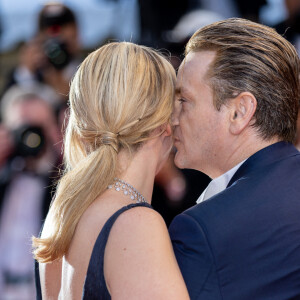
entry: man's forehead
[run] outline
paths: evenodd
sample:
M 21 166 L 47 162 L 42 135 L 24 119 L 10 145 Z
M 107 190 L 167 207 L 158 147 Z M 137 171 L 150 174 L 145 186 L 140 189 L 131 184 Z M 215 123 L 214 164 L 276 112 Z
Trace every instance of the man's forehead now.
M 178 71 L 177 76 L 175 90 L 175 96 L 187 95 L 188 93 L 189 79 L 187 75 L 187 72 L 185 72 L 185 67 L 184 69 L 183 65 L 182 65 L 180 70 Z
M 183 93 L 185 88 L 184 87 L 183 82 L 183 78 L 185 71 L 185 59 L 184 59 L 179 68 L 177 73 L 176 84 L 175 91 L 175 95 L 179 95 Z
M 193 52 L 189 52 L 180 65 L 178 73 L 185 73 L 191 71 L 195 69 L 200 70 L 207 70 L 210 65 L 214 60 L 216 56 L 216 52 L 211 50 L 200 50 L 202 51 Z
M 215 51 L 209 51 L 204 50 L 197 52 L 190 52 L 185 58 L 181 64 L 178 71 L 176 83 L 176 94 L 181 94 L 186 92 L 185 87 L 187 83 L 191 80 L 194 82 L 201 80 L 205 80 L 206 75 L 210 65 L 215 58 Z
M 186 94 L 188 92 L 187 87 L 188 81 L 190 81 L 190 77 L 189 75 L 192 71 L 193 73 L 193 66 L 190 64 L 194 62 L 188 57 L 186 57 L 181 64 L 178 70 L 176 81 L 175 94 L 175 95 L 179 96 L 178 95 Z

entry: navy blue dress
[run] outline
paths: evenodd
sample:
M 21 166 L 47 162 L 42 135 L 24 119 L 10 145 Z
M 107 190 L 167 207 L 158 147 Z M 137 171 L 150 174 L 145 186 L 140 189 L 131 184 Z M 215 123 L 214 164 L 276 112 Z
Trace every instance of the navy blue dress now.
M 95 243 L 91 257 L 83 289 L 82 300 L 91 300 L 95 299 L 108 300 L 112 298 L 109 293 L 105 282 L 103 266 L 104 260 L 104 254 L 106 245 L 109 235 L 111 229 L 118 216 L 125 211 L 134 207 L 141 206 L 152 208 L 148 203 L 134 203 L 136 204 L 131 204 L 122 208 L 113 214 L 108 220 L 103 227 Z
M 104 260 L 104 255 L 105 249 L 111 228 L 118 217 L 123 212 L 135 207 L 142 206 L 152 208 L 148 203 L 136 203 L 123 207 L 117 211 L 108 219 L 98 236 L 93 249 L 88 268 L 83 289 L 82 300 L 91 300 L 95 299 L 108 300 L 112 298 L 109 293 L 105 282 L 103 266 Z M 38 264 L 36 264 L 36 280 L 37 296 L 37 300 L 42 300 L 38 268 Z

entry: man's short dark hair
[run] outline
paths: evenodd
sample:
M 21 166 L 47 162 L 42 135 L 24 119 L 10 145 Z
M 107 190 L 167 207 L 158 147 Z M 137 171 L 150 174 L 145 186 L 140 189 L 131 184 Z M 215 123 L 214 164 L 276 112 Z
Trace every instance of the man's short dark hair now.
M 38 26 L 40 31 L 42 31 L 53 26 L 63 26 L 67 24 L 72 24 L 76 25 L 76 19 L 75 15 L 71 9 L 64 5 L 60 3 L 55 2 L 51 2 L 46 4 L 45 4 L 41 11 L 40 11 L 38 19 Z

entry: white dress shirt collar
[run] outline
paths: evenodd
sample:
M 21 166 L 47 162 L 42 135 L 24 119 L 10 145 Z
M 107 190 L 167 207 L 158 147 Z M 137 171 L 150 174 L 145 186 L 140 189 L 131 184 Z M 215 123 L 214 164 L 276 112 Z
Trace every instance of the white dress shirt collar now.
M 202 193 L 196 202 L 198 204 L 225 190 L 228 184 L 233 176 L 236 172 L 239 167 L 243 164 L 245 160 L 240 163 L 225 173 L 218 177 L 212 180 L 207 187 Z

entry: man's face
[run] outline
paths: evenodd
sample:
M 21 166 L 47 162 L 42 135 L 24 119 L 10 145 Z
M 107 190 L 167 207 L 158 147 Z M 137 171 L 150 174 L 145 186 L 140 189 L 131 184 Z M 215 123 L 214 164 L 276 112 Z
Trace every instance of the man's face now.
M 190 52 L 186 57 L 179 70 L 177 78 L 175 103 L 172 121 L 174 128 L 174 144 L 177 149 L 175 157 L 175 164 L 180 168 L 188 168 L 202 171 L 211 177 L 216 177 L 223 173 L 218 168 L 219 164 L 222 160 L 222 152 L 226 145 L 225 141 L 228 133 L 228 125 L 229 115 L 227 107 L 223 105 L 219 111 L 213 106 L 213 93 L 210 85 L 209 80 L 206 76 L 209 67 L 215 56 L 215 52 L 211 51 L 203 51 L 195 53 Z

